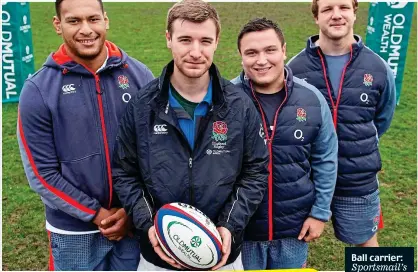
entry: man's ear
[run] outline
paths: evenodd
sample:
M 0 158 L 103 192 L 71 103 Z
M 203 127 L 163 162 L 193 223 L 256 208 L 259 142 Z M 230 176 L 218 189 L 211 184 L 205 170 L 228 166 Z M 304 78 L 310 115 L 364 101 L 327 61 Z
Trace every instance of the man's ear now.
M 109 30 L 109 22 L 110 24 L 109 19 L 106 12 L 104 12 L 104 19 L 106 27 L 106 30 Z
M 167 29 L 165 35 L 167 43 L 167 48 L 171 49 L 171 46 L 172 38 L 168 30 Z
M 60 18 L 59 20 L 58 16 L 54 16 L 53 19 L 53 26 L 55 30 L 55 32 L 59 35 L 63 34 L 62 33 L 61 24 Z

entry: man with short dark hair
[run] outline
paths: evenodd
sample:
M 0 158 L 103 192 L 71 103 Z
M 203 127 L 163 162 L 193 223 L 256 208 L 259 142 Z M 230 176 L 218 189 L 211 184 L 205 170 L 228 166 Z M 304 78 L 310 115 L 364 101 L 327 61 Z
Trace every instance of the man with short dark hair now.
M 18 119 L 18 139 L 24 168 L 31 187 L 40 195 L 46 210 L 46 226 L 50 242 L 50 270 L 135 270 L 138 264 L 140 254 L 138 241 L 128 235 L 132 228 L 132 223 L 113 192 L 111 169 L 111 151 L 114 145 L 119 119 L 125 110 L 128 101 L 143 86 L 153 79 L 153 75 L 145 65 L 131 58 L 114 44 L 105 39 L 109 21 L 101 2 L 97 0 L 58 0 L 56 4 L 57 13 L 53 21 L 56 33 L 62 36 L 64 42 L 57 52 L 50 55 L 42 68 L 26 81 L 20 97 Z
M 377 174 L 381 168 L 381 160 L 379 150 L 379 140 L 389 127 L 394 114 L 396 93 L 393 73 L 385 61 L 364 45 L 360 36 L 354 35 L 353 28 L 356 18 L 356 13 L 358 6 L 357 0 L 313 0 L 312 5 L 312 13 L 319 28 L 319 35 L 312 36 L 308 39 L 306 48 L 293 58 L 288 64 L 297 76 L 318 88 L 327 101 L 332 114 L 335 128 L 337 132 L 339 147 L 338 174 L 337 183 L 331 209 L 333 213 L 332 220 L 336 237 L 346 243 L 365 247 L 378 246 L 377 235 L 377 230 L 383 226 L 381 214 Z
M 247 96 L 228 81 L 222 78 L 213 62 L 213 56 L 218 44 L 220 27 L 218 14 L 212 6 L 202 0 L 185 0 L 174 5 L 168 13 L 166 37 L 167 47 L 171 49 L 173 60 L 164 69 L 160 77 L 149 84 L 128 104 L 126 115 L 122 118 L 115 149 L 113 175 L 117 194 L 128 214 L 132 214 L 135 227 L 141 234 L 141 259 L 138 270 L 160 270 L 185 269 L 164 253 L 157 240 L 153 220 L 155 212 L 165 204 L 173 202 L 182 202 L 193 206 L 200 210 L 215 223 L 222 239 L 222 259 L 212 270 L 220 269 L 229 270 L 242 270 L 241 247 L 244 229 L 263 197 L 267 184 L 267 151 L 263 138 L 259 136 L 261 122 L 254 106 Z
M 252 99 L 262 118 L 264 130 L 263 136 L 267 144 L 270 157 L 269 165 L 268 192 L 246 229 L 243 246 L 243 262 L 245 270 L 254 270 L 300 268 L 306 266 L 308 254 L 308 242 L 320 237 L 325 225 L 331 215 L 330 206 L 336 180 L 337 164 L 337 140 L 328 108 L 325 100 L 316 88 L 293 76 L 291 69 L 283 64 L 286 58 L 286 45 L 283 33 L 277 24 L 265 18 L 256 18 L 244 25 L 238 36 L 238 49 L 242 57 L 243 72 L 232 81 Z

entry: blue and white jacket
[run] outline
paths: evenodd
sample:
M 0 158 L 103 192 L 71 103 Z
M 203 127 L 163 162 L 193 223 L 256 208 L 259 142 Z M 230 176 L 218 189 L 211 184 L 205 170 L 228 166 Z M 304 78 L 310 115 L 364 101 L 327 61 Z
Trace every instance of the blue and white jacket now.
M 106 65 L 96 73 L 72 60 L 66 53 L 66 48 L 62 45 L 58 51 L 50 55 L 43 67 L 25 82 L 20 98 L 18 114 L 18 140 L 24 168 L 31 188 L 40 195 L 46 209 L 47 230 L 64 233 L 97 231 L 97 226 L 91 223 L 101 206 L 108 209 L 119 205 L 113 193 L 111 166 L 112 152 L 116 137 L 119 120 L 125 110 L 127 103 L 140 89 L 154 78 L 151 72 L 145 65 L 130 57 L 110 42 L 106 40 L 105 44 L 108 50 L 108 57 Z
M 308 216 L 324 221 L 328 221 L 331 215 L 330 206 L 336 182 L 337 168 L 337 156 L 338 152 L 337 137 L 332 123 L 332 119 L 325 100 L 316 88 L 293 76 L 291 70 L 285 65 L 285 99 L 276 112 L 274 126 L 270 134 L 263 109 L 257 98 L 249 80 L 245 77 L 243 72 L 236 78 L 231 81 L 239 86 L 252 99 L 262 118 L 265 134 L 270 156 L 269 169 L 268 192 L 265 196 L 257 211 L 246 228 L 245 239 L 256 241 L 274 240 L 289 237 L 298 237 L 304 222 Z
M 381 168 L 381 160 L 378 147 L 379 139 L 389 127 L 393 116 L 396 103 L 396 91 L 393 72 L 385 61 L 363 44 L 360 36 L 355 35 L 356 42 L 351 45 L 350 52 L 350 58 L 343 70 L 338 97 L 334 95 L 327 70 L 327 65 L 322 49 L 314 44 L 320 36 L 316 35 L 309 38 L 307 42 L 307 47 L 292 59 L 288 63 L 296 76 L 305 80 L 319 89 L 327 101 L 332 114 L 338 137 L 339 146 L 338 175 L 335 196 L 364 196 L 374 192 L 378 189 L 377 173 Z

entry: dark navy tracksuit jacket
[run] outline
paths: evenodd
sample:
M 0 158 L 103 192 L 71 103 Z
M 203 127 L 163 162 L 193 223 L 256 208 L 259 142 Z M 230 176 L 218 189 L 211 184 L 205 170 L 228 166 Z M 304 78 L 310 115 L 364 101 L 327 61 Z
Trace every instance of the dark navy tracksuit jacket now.
M 114 195 L 111 172 L 112 150 L 115 142 L 119 119 L 125 111 L 127 103 L 141 88 L 153 79 L 151 71 L 143 64 L 131 58 L 109 41 L 104 42 L 108 50 L 108 59 L 105 67 L 96 74 L 71 59 L 66 53 L 63 44 L 58 51 L 50 55 L 43 67 L 25 82 L 20 98 L 18 122 L 18 140 L 24 167 L 31 188 L 39 194 L 45 205 L 47 222 L 56 229 L 68 232 L 80 232 L 97 230 L 97 226 L 92 221 L 100 207 L 108 209 L 120 205 Z

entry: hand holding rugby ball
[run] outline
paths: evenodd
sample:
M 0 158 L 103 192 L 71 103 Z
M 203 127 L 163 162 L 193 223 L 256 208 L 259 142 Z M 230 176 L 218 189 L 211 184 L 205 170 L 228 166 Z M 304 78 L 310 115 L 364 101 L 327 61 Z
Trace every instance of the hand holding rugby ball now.
M 167 255 L 186 268 L 194 270 L 206 270 L 216 265 L 221 259 L 222 241 L 218 231 L 212 221 L 205 215 L 201 211 L 190 205 L 181 203 L 171 203 L 165 205 L 159 209 L 155 217 L 154 225 L 157 238 L 161 247 Z

